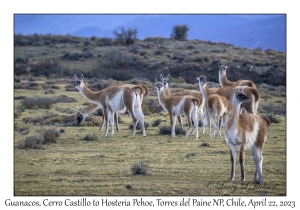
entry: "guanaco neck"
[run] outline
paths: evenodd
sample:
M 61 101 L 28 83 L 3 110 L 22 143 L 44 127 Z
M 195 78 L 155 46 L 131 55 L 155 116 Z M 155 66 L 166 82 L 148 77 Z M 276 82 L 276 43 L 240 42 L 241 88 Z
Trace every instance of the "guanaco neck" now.
M 164 90 L 159 90 L 157 89 L 158 98 L 159 102 L 163 108 L 166 112 L 170 112 L 169 111 L 166 106 L 166 101 L 167 99 L 165 95 Z
M 98 91 L 96 92 L 92 91 L 83 84 L 82 85 L 79 89 L 78 87 L 78 89 L 85 98 L 90 101 L 99 105 L 100 104 L 99 97 L 101 95 L 102 91 Z
M 206 83 L 202 85 L 201 85 L 200 81 L 199 84 L 200 90 L 204 100 L 208 100 L 207 99 L 209 95 L 209 88 L 207 87 L 207 83 Z
M 227 78 L 226 73 L 219 73 L 219 82 L 222 87 L 225 86 L 227 86 L 232 85 L 232 81 L 231 83 Z
M 94 103 L 91 104 L 86 107 L 82 109 L 82 114 L 86 115 L 98 109 L 99 107 L 99 105 Z
M 166 97 L 170 97 L 171 95 L 168 83 L 163 85 L 164 92 Z
M 237 127 L 239 122 L 239 118 L 240 112 L 241 103 L 240 103 L 235 100 L 234 99 L 234 103 L 232 107 L 232 110 L 230 119 L 228 121 L 227 127 L 229 128 L 233 127 Z

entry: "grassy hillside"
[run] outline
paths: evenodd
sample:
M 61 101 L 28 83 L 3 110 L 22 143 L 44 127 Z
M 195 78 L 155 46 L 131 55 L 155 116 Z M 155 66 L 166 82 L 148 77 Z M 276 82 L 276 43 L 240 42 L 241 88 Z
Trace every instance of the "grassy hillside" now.
M 281 52 L 277 52 L 271 49 L 264 51 L 258 48 L 253 50 L 223 43 L 206 42 L 199 40 L 178 41 L 165 39 L 157 37 L 155 38 L 148 37 L 143 40 L 137 40 L 132 44 L 128 46 L 123 46 L 114 39 L 93 37 L 89 38 L 83 38 L 70 36 L 38 35 L 27 36 L 15 35 L 15 75 L 28 75 L 37 76 L 42 75 L 56 77 L 61 77 L 84 73 L 89 78 L 93 77 L 106 79 L 111 78 L 118 80 L 126 80 L 136 78 L 143 78 L 153 81 L 160 73 L 169 74 L 174 78 L 179 78 L 183 81 L 193 84 L 196 83 L 195 77 L 203 74 L 207 76 L 209 81 L 218 82 L 218 67 L 222 64 L 228 66 L 228 77 L 232 80 L 237 80 L 241 78 L 253 80 L 256 83 L 265 83 L 273 85 L 285 85 L 286 75 L 286 54 Z
M 138 41 L 132 46 L 118 46 L 113 42 L 108 46 L 99 46 L 102 39 L 94 38 L 85 39 L 73 37 L 53 37 L 58 39 L 48 44 L 38 39 L 34 45 L 27 40 L 27 45 L 15 44 L 14 119 L 14 191 L 16 195 L 141 195 L 244 195 L 267 196 L 286 195 L 286 87 L 282 83 L 274 85 L 268 76 L 285 74 L 285 54 L 272 51 L 265 52 L 246 49 L 237 50 L 232 46 L 195 41 L 179 42 L 157 38 Z M 241 73 L 243 78 L 258 74 L 269 83 L 256 83 L 261 96 L 259 107 L 259 114 L 268 115 L 272 121 L 264 151 L 263 175 L 265 183 L 264 187 L 257 189 L 252 181 L 254 172 L 253 160 L 250 148 L 246 152 L 245 171 L 248 186 L 239 184 L 240 172 L 238 162 L 236 168 L 236 182 L 227 182 L 230 174 L 230 161 L 229 150 L 224 138 L 210 138 L 207 133 L 199 135 L 198 141 L 192 133 L 186 140 L 181 133 L 172 139 L 168 133 L 169 117 L 158 104 L 154 81 L 161 74 L 171 74 L 170 86 L 172 93 L 183 90 L 199 90 L 195 77 L 202 74 L 212 77 L 208 86 L 217 86 L 215 74 L 219 63 L 228 65 L 228 72 Z M 86 85 L 95 91 L 116 83 L 146 84 L 149 88 L 149 95 L 144 99 L 142 107 L 147 127 L 147 136 L 143 138 L 140 129 L 133 138 L 130 129 L 131 121 L 127 113 L 120 116 L 120 131 L 113 136 L 103 137 L 104 131 L 98 131 L 102 119 L 100 110 L 91 114 L 82 126 L 77 126 L 76 121 L 77 106 L 86 107 L 89 103 L 79 92 L 73 88 L 72 81 L 74 73 L 79 74 L 84 73 Z M 233 56 L 253 62 L 252 72 L 245 70 L 250 66 L 239 61 L 234 62 Z M 215 47 L 225 46 L 226 52 L 212 52 Z M 269 64 L 269 69 L 264 72 L 265 66 L 257 66 L 258 62 Z M 189 59 L 197 56 L 204 60 L 196 62 Z M 91 52 L 92 56 L 83 57 L 84 52 Z M 186 55 L 184 60 L 174 55 Z M 192 68 L 185 67 L 193 63 L 197 66 Z M 196 76 L 190 76 L 192 71 Z M 76 54 L 81 55 L 77 60 Z M 212 58 L 219 58 L 218 62 Z M 23 43 L 27 39 L 23 37 Z M 229 54 L 231 48 L 233 54 Z

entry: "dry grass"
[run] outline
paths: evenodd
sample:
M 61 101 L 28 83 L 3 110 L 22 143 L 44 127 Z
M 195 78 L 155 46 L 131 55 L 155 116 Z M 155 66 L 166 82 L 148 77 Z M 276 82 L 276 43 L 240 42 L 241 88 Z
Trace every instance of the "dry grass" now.
M 159 127 L 148 126 L 147 131 L 147 137 L 142 137 L 141 131 L 137 131 L 136 137 L 131 137 L 131 132 L 129 128 L 131 122 L 128 115 L 121 116 L 123 123 L 120 124 L 120 132 L 116 132 L 113 137 L 103 137 L 104 131 L 99 131 L 98 125 L 75 127 L 63 127 L 64 132 L 57 138 L 56 143 L 48 145 L 43 145 L 44 150 L 19 150 L 18 145 L 28 136 L 35 136 L 45 126 L 35 125 L 31 123 L 25 124 L 24 118 L 39 116 L 45 116 L 50 113 L 64 115 L 60 110 L 70 109 L 77 113 L 76 106 L 84 104 L 87 100 L 78 92 L 68 92 L 68 97 L 75 98 L 78 102 L 60 103 L 56 104 L 48 110 L 44 109 L 25 109 L 14 121 L 16 128 L 14 134 L 14 190 L 16 196 L 77 195 L 81 196 L 120 195 L 138 196 L 157 195 L 184 196 L 203 195 L 258 196 L 262 195 L 271 196 L 286 195 L 286 120 L 284 116 L 279 115 L 280 123 L 271 124 L 267 141 L 264 150 L 263 177 L 267 185 L 276 188 L 266 189 L 258 189 L 252 190 L 253 186 L 252 180 L 255 169 L 250 149 L 246 151 L 245 171 L 248 188 L 242 189 L 239 182 L 240 174 L 239 166 L 236 167 L 236 182 L 226 182 L 230 174 L 230 159 L 227 145 L 224 139 L 216 138 L 210 139 L 207 134 L 200 134 L 197 141 L 192 134 L 186 140 L 182 134 L 172 138 L 168 135 L 159 135 Z M 163 113 L 150 113 L 144 118 L 148 122 L 153 122 L 159 118 L 161 122 L 159 126 L 169 126 L 169 116 Z M 147 170 L 145 176 L 134 176 L 132 169 L 133 164 L 139 161 L 146 164 Z M 29 97 L 33 95 L 44 96 L 44 91 L 37 92 L 33 90 L 15 89 L 15 97 L 24 96 Z M 271 91 L 268 101 L 261 100 L 265 105 L 270 101 L 285 101 L 285 97 L 273 96 Z M 56 90 L 55 97 L 67 94 L 63 91 L 66 84 L 56 84 L 61 88 Z M 238 186 L 235 191 L 224 188 L 220 189 L 215 186 L 219 182 L 227 186 Z M 19 130 L 26 127 L 28 135 L 23 135 Z M 15 100 L 15 107 L 21 107 L 20 100 Z M 92 140 L 89 135 L 88 140 L 84 140 L 89 134 L 93 134 Z M 148 99 L 157 99 L 154 94 Z

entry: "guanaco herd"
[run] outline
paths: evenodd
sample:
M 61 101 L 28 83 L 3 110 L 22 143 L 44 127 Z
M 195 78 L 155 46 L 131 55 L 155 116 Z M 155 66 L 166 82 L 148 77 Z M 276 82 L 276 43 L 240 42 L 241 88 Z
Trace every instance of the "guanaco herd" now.
M 201 119 L 202 131 L 203 135 L 205 132 L 205 126 L 209 123 L 209 137 L 214 138 L 217 132 L 218 137 L 222 137 L 220 128 L 225 127 L 225 139 L 229 146 L 231 161 L 231 175 L 228 181 L 233 181 L 235 176 L 236 149 L 236 145 L 240 147 L 239 159 L 241 170 L 241 182 L 245 181 L 244 162 L 244 152 L 246 147 L 251 147 L 256 169 L 254 179 L 258 183 L 263 184 L 262 169 L 263 156 L 262 155 L 263 147 L 267 137 L 267 129 L 270 124 L 268 117 L 257 115 L 258 104 L 260 99 L 260 95 L 254 83 L 250 80 L 240 80 L 233 82 L 228 80 L 226 74 L 227 66 L 221 65 L 219 68 L 219 82 L 222 87 L 213 88 L 209 88 L 207 84 L 207 78 L 203 75 L 196 78 L 199 83 L 199 90 L 183 91 L 171 94 L 168 83 L 170 76 L 164 77 L 160 75 L 161 81 L 155 80 L 157 95 L 159 103 L 165 111 L 169 114 L 171 127 L 171 136 L 175 138 L 175 133 L 176 115 L 182 129 L 183 129 L 182 116 L 185 116 L 188 127 L 184 134 L 186 139 L 190 133 L 195 132 L 196 139 L 198 139 L 198 119 Z M 74 87 L 78 89 L 83 96 L 92 103 L 88 106 L 84 108 L 78 107 L 77 120 L 79 126 L 88 114 L 100 108 L 103 110 L 103 118 L 100 127 L 101 131 L 105 123 L 105 131 L 104 136 L 108 136 L 108 131 L 109 123 L 111 126 L 111 136 L 114 136 L 114 121 L 119 132 L 118 115 L 125 112 L 127 110 L 132 120 L 132 136 L 135 136 L 137 123 L 139 122 L 141 126 L 143 136 L 146 136 L 144 121 L 144 115 L 141 106 L 144 97 L 148 96 L 148 89 L 146 85 L 140 84 L 136 85 L 128 84 L 122 84 L 112 85 L 100 91 L 91 91 L 84 83 L 84 78 L 82 74 L 80 79 L 75 74 L 74 79 Z

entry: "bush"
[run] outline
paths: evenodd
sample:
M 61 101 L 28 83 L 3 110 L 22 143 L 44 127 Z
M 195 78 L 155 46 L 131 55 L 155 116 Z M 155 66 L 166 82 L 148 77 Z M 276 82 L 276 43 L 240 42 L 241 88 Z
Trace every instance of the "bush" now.
M 54 59 L 46 59 L 44 60 L 34 64 L 31 64 L 29 65 L 30 69 L 30 74 L 34 76 L 36 76 L 43 75 L 47 77 L 51 75 L 52 74 L 56 73 L 58 66 L 58 61 Z
M 263 114 L 268 117 L 271 123 L 279 123 L 282 121 L 280 119 L 276 117 L 273 113 L 266 113 L 268 114 Z
M 37 109 L 35 108 L 49 109 L 53 106 L 52 105 L 56 103 L 56 101 L 52 98 L 46 97 L 40 98 L 42 97 L 29 97 L 31 98 L 26 98 L 21 102 L 22 106 L 26 109 Z
M 32 136 L 26 137 L 26 139 L 19 144 L 18 147 L 20 149 L 43 149 L 41 145 L 48 144 L 56 143 L 57 141 L 57 139 L 63 131 L 62 129 L 58 130 L 57 128 L 49 128 L 45 129 L 45 127 L 40 133 L 39 135 Z
M 14 118 L 17 118 L 21 116 L 21 114 L 16 110 L 14 110 Z
M 102 46 L 112 46 L 113 44 L 113 39 L 109 38 L 99 38 L 99 39 L 96 44 L 96 45 L 101 47 Z
M 198 152 L 192 151 L 193 152 L 189 152 L 186 156 L 186 158 L 190 158 L 192 156 L 197 156 L 195 155 L 199 153 Z
M 46 90 L 45 90 L 44 94 L 55 94 L 54 90 L 50 89 Z
M 90 141 L 97 140 L 97 137 L 92 133 L 87 133 L 85 137 L 83 139 L 87 141 Z
M 186 25 L 177 25 L 172 28 L 171 38 L 173 38 L 180 41 L 184 41 L 187 40 L 187 36 L 188 36 L 187 32 L 189 31 L 189 27 Z
M 61 115 L 49 113 L 48 115 L 41 117 L 39 116 L 35 117 L 31 117 L 23 118 L 23 119 L 26 124 L 29 122 L 29 123 L 33 123 L 35 125 L 39 124 L 40 125 L 54 125 L 59 124 L 59 126 L 77 126 L 76 117 L 75 115 Z M 94 122 L 90 122 L 88 123 L 93 125 L 96 123 Z M 89 119 L 87 116 L 86 121 Z M 96 125 L 99 126 L 99 123 Z
M 82 56 L 82 54 L 76 53 L 72 53 L 66 52 L 63 56 L 62 58 L 68 60 L 75 60 L 75 61 L 80 59 Z
M 141 128 L 141 127 L 140 123 L 137 123 L 136 130 L 140 130 Z M 149 124 L 146 122 L 144 122 L 144 124 L 145 130 L 148 126 L 149 128 Z M 131 124 L 129 127 L 130 131 L 131 130 L 133 129 L 133 125 Z
M 138 32 L 136 28 L 128 28 L 126 31 L 125 29 L 122 25 L 120 28 L 121 31 L 119 33 L 116 29 L 113 33 L 115 36 L 116 42 L 117 42 L 123 45 L 130 45 L 134 43 L 137 38 L 137 34 Z
M 147 65 L 143 59 L 142 59 L 138 56 L 124 53 L 119 50 L 114 49 L 105 53 L 103 57 L 105 58 L 103 61 L 102 66 L 111 69 L 141 69 L 145 69 Z M 133 72 L 129 71 L 128 75 L 130 75 L 130 78 L 126 80 L 133 78 Z M 109 73 L 112 75 L 116 75 L 119 73 L 115 72 L 111 73 L 111 70 L 107 73 Z M 124 81 L 124 79 L 121 80 Z
M 27 135 L 29 132 L 29 127 L 23 127 L 19 129 L 19 132 L 23 135 Z
M 159 126 L 162 121 L 161 119 L 157 119 L 153 121 L 155 122 L 152 123 L 152 127 L 156 127 Z
M 42 134 L 44 138 L 43 144 L 50 144 L 55 143 L 57 142 L 57 138 L 61 135 L 61 130 L 58 130 L 58 129 L 54 127 L 54 128 L 43 129 L 42 132 Z
M 171 135 L 171 126 L 161 126 L 163 127 L 159 127 L 159 134 L 164 135 Z M 176 126 L 175 129 L 175 134 L 177 135 L 181 135 L 179 134 L 184 135 L 185 135 L 185 131 L 178 126 Z
M 27 66 L 25 65 L 21 65 L 15 64 L 14 67 L 14 74 L 18 76 L 21 75 L 27 75 L 28 73 Z
M 19 144 L 18 147 L 20 149 L 42 149 L 41 145 L 42 145 L 44 141 L 44 137 L 41 135 L 37 135 L 33 136 L 26 137 L 26 139 Z
M 135 162 L 130 168 L 134 175 L 146 175 L 147 171 L 147 165 L 146 165 L 141 161 L 137 161 L 139 162 Z

